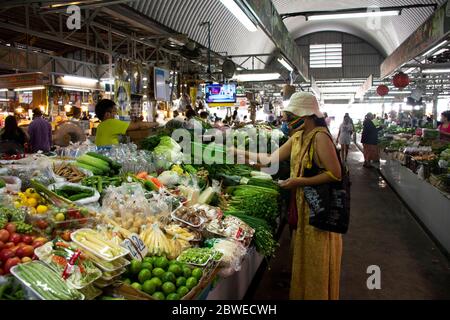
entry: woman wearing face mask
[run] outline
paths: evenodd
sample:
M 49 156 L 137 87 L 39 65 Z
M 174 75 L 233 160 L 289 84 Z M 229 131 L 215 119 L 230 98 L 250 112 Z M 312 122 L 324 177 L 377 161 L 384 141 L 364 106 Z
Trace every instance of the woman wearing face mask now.
M 283 114 L 281 130 L 286 136 L 291 136 L 300 129 L 301 126 L 304 122 L 304 120 L 292 113 L 288 111 L 283 111 L 282 116 Z
M 284 110 L 304 120 L 304 124 L 291 136 L 289 140 L 271 155 L 263 154 L 252 154 L 246 151 L 233 149 L 238 156 L 255 159 L 264 164 L 273 164 L 291 158 L 291 177 L 280 184 L 282 188 L 294 190 L 297 215 L 297 227 L 292 236 L 293 246 L 292 275 L 290 293 L 290 299 L 334 300 L 339 298 L 339 286 L 342 249 L 342 238 L 340 234 L 320 230 L 309 225 L 309 207 L 304 197 L 303 187 L 328 183 L 341 180 L 341 167 L 333 141 L 326 124 L 323 113 L 319 109 L 319 105 L 314 95 L 306 92 L 293 94 L 288 107 Z
M 98 102 L 95 108 L 95 112 L 97 117 L 101 122 L 97 128 L 95 142 L 96 146 L 107 146 L 117 144 L 119 144 L 119 135 L 125 135 L 131 131 L 143 130 L 158 126 L 158 123 L 136 122 L 127 122 L 117 119 L 117 109 L 116 104 L 111 100 L 107 99 L 103 99 Z

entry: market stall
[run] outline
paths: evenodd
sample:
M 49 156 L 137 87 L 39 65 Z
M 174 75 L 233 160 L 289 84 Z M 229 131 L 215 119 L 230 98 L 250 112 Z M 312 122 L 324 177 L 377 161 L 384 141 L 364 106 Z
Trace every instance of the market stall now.
M 384 151 L 381 155 L 382 159 L 380 167 L 381 174 L 398 194 L 424 226 L 446 251 L 450 253 L 450 238 L 448 232 L 450 225 L 450 216 L 448 210 L 450 203 L 450 143 L 439 139 L 439 131 L 431 129 L 407 129 L 391 126 L 385 130 L 379 142 L 380 148 Z
M 2 161 L 0 171 L 0 285 L 6 293 L 2 298 L 11 299 L 73 300 L 108 299 L 173 300 L 186 299 L 242 299 L 263 259 L 272 257 L 277 245 L 274 235 L 280 226 L 280 189 L 271 176 L 246 165 L 224 164 L 210 164 L 205 160 L 190 165 L 181 147 L 166 131 L 145 139 L 141 150 L 133 144 L 123 144 L 100 150 L 88 141 L 62 148 L 57 156 L 29 155 L 23 159 Z M 210 158 L 225 157 L 225 147 L 213 142 L 197 144 L 205 157 L 210 149 Z M 276 133 L 261 129 L 259 134 L 272 135 Z

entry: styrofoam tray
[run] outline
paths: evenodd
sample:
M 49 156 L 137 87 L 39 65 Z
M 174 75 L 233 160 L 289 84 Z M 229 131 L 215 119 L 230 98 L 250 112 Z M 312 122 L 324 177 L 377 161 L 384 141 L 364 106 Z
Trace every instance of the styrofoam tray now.
M 75 237 L 76 237 L 76 235 L 82 231 L 96 232 L 95 230 L 83 228 L 71 233 L 71 238 L 73 242 L 74 242 L 81 247 L 86 250 L 98 257 L 106 261 L 110 262 L 125 256 L 129 254 L 130 252 L 126 249 L 122 247 L 121 246 L 122 254 L 113 258 L 110 258 L 105 256 L 100 253 L 94 251 L 88 247 L 79 242 Z
M 10 269 L 10 273 L 15 277 L 23 284 L 35 295 L 40 299 L 42 300 L 46 300 L 41 296 L 39 292 L 38 292 L 33 288 L 32 288 L 28 282 L 21 278 L 21 276 L 16 271 L 18 264 Z M 53 272 L 56 274 L 56 272 L 51 268 L 47 265 L 40 261 L 33 261 L 27 263 L 40 263 L 47 267 L 48 268 Z M 78 292 L 81 296 L 81 300 L 84 300 L 85 298 L 84 294 L 78 291 Z
M 201 222 L 197 225 L 192 224 L 176 216 L 175 212 L 180 208 L 181 207 L 179 207 L 171 213 L 171 217 L 176 220 L 181 222 L 189 226 L 194 228 L 198 228 L 202 226 L 205 222 L 206 221 L 203 217 L 199 217 Z

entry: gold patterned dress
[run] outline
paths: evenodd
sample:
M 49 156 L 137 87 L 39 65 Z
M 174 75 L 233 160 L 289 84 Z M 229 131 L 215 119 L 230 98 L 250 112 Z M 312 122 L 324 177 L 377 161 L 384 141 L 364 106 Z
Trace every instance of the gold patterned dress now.
M 302 188 L 298 188 L 296 194 L 296 200 L 298 211 L 298 221 L 297 228 L 293 233 L 292 242 L 293 258 L 290 297 L 291 300 L 335 300 L 339 299 L 339 288 L 340 272 L 342 249 L 342 238 L 340 234 L 330 232 L 322 231 L 309 225 L 309 208 L 304 198 L 303 192 Z M 306 168 L 311 168 L 311 157 L 307 156 L 310 142 L 317 132 L 323 132 L 328 134 L 326 128 L 318 127 L 305 136 L 303 129 L 294 134 L 292 138 L 291 161 L 291 178 L 302 176 Z M 312 145 L 312 153 L 317 164 L 322 167 L 317 156 L 315 154 L 315 142 Z

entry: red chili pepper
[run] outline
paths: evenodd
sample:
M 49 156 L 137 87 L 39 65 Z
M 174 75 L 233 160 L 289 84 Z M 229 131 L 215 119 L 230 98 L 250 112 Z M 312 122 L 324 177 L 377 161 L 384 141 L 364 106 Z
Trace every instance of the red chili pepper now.
M 151 183 L 152 182 L 159 188 L 163 187 L 163 185 L 157 178 L 153 177 L 151 178 L 150 179 Z

